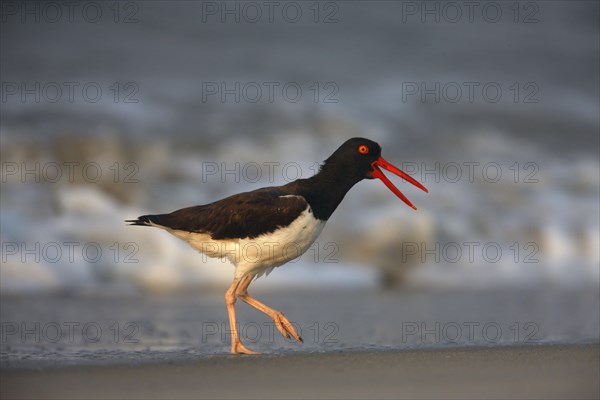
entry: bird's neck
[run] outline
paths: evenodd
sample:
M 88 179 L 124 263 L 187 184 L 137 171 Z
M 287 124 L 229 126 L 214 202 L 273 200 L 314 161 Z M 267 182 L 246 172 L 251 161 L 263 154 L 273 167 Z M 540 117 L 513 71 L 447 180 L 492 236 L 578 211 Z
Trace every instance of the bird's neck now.
M 320 172 L 310 178 L 297 180 L 287 185 L 294 193 L 302 196 L 307 200 L 311 207 L 316 218 L 324 221 L 328 220 L 348 192 L 359 180 L 343 174 L 339 174 L 339 171 L 335 171 L 331 168 L 323 167 Z

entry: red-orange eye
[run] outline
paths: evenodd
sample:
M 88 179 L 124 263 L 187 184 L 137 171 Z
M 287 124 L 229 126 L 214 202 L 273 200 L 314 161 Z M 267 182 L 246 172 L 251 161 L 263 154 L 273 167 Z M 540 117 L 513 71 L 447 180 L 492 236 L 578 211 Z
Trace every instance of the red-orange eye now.
M 360 145 L 358 148 L 358 152 L 362 154 L 366 154 L 370 151 L 369 150 L 368 146 L 364 145 Z

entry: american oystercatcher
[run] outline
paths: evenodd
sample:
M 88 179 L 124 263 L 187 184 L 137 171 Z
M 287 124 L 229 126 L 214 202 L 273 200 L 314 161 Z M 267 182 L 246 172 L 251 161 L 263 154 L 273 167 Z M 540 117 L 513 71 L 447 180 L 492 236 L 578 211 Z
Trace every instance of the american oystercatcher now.
M 352 138 L 341 145 L 322 165 L 319 172 L 310 178 L 297 180 L 282 186 L 268 187 L 234 195 L 213 203 L 181 209 L 168 214 L 144 215 L 135 220 L 125 221 L 134 225 L 158 227 L 189 243 L 192 247 L 210 257 L 226 258 L 236 267 L 233 281 L 225 295 L 231 331 L 231 353 L 259 354 L 248 349 L 241 343 L 236 325 L 235 303 L 238 298 L 272 318 L 277 328 L 284 337 L 302 341 L 295 328 L 282 313 L 267 306 L 249 295 L 247 290 L 252 280 L 299 256 L 307 250 L 319 235 L 330 217 L 350 189 L 361 180 L 379 178 L 394 193 L 408 205 L 416 210 L 415 206 L 394 186 L 382 172 L 381 168 L 390 171 L 426 192 L 426 188 L 414 179 L 382 158 L 380 145 L 365 138 Z

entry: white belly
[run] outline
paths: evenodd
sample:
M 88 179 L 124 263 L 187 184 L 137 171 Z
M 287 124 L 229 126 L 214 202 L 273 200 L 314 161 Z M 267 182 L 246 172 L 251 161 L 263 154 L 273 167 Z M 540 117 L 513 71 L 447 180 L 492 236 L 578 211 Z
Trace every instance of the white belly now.
M 313 244 L 325 225 L 325 221 L 317 220 L 308 207 L 302 214 L 287 227 L 278 229 L 274 232 L 251 239 L 212 240 L 208 234 L 194 233 L 167 229 L 170 233 L 187 242 L 194 248 L 210 257 L 226 258 L 236 266 L 236 277 L 241 277 L 248 274 L 260 276 L 265 273 L 270 273 L 273 268 L 280 266 L 300 256 Z

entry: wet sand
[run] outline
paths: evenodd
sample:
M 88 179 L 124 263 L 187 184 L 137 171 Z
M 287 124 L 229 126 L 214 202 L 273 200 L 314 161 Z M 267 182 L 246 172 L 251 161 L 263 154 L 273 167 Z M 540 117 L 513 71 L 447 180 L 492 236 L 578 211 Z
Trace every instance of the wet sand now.
M 599 397 L 599 345 L 577 345 L 504 346 L 493 348 L 466 348 L 427 350 L 323 353 L 250 356 L 217 355 L 192 361 L 175 359 L 157 363 L 126 363 L 119 365 L 53 367 L 38 369 L 6 370 L 2 372 L 1 398 L 228 398 L 515 398 L 574 399 Z
M 407 289 L 400 291 L 283 291 L 253 292 L 261 301 L 284 312 L 293 323 L 304 340 L 303 344 L 282 338 L 269 318 L 244 304 L 238 304 L 237 311 L 241 338 L 250 349 L 267 354 L 330 353 L 353 351 L 364 352 L 386 350 L 420 350 L 424 349 L 535 345 L 559 343 L 577 345 L 597 342 L 600 335 L 600 299 L 596 288 L 563 291 L 543 290 L 490 290 L 484 291 Z M 56 296 L 3 297 L 0 303 L 0 319 L 4 334 L 0 343 L 0 369 L 121 363 L 125 360 L 135 363 L 160 362 L 166 359 L 189 360 L 225 354 L 229 351 L 230 339 L 226 308 L 221 291 L 198 291 L 190 294 L 88 297 Z

